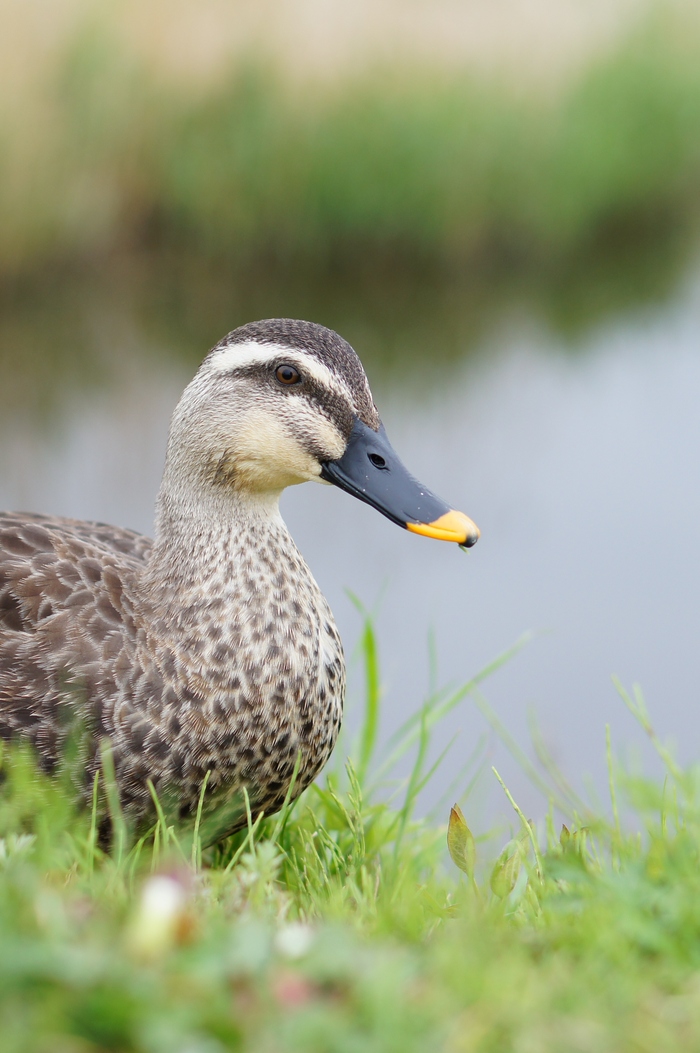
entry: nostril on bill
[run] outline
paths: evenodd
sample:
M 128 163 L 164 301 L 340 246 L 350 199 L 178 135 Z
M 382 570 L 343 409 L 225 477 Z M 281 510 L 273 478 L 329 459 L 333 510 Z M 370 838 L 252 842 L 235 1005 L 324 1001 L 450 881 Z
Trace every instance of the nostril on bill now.
M 384 458 L 380 455 L 375 453 L 369 453 L 368 457 L 370 461 L 376 468 L 381 469 L 386 468 L 386 462 Z

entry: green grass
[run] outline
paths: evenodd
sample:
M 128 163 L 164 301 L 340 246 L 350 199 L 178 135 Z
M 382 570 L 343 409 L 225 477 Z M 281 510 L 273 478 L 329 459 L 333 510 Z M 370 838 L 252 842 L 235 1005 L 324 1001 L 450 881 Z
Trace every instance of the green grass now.
M 0 1017 L 3 1053 L 105 1050 L 184 1053 L 236 1050 L 318 1053 L 368 1051 L 657 1051 L 698 1048 L 700 1032 L 700 767 L 682 771 L 655 736 L 639 694 L 623 697 L 656 746 L 667 771 L 662 785 L 623 774 L 610 757 L 610 815 L 593 814 L 550 764 L 551 810 L 535 825 L 514 809 L 514 835 L 496 859 L 471 833 L 456 809 L 450 822 L 450 850 L 466 874 L 453 865 L 445 850 L 446 829 L 414 818 L 415 796 L 429 774 L 429 730 L 445 711 L 476 692 L 486 672 L 457 693 L 438 693 L 396 735 L 383 761 L 374 756 L 379 695 L 375 643 L 369 621 L 362 632 L 367 676 L 366 718 L 353 760 L 313 787 L 295 804 L 213 849 L 204 849 L 196 831 L 169 827 L 163 814 L 150 835 L 133 845 L 126 829 L 109 856 L 96 847 L 96 808 L 78 815 L 69 801 L 70 764 L 56 782 L 40 775 L 26 751 L 4 748 L 0 797 Z M 398 758 L 409 750 L 414 754 L 413 771 L 389 803 L 376 792 Z M 619 822 L 623 803 L 631 818 Z

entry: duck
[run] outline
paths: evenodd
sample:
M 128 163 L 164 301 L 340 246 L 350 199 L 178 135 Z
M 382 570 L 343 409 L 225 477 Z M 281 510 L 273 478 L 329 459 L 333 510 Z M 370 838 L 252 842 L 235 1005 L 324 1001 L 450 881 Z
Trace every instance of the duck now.
M 403 465 L 387 437 L 359 357 L 349 343 L 332 330 L 316 323 L 285 318 L 251 322 L 232 331 L 211 349 L 178 402 L 171 419 L 153 539 L 114 525 L 32 513 L 0 513 L 0 739 L 30 743 L 43 770 L 55 773 L 71 736 L 79 727 L 81 791 L 87 801 L 106 770 L 106 756 L 125 820 L 137 830 L 154 822 L 154 793 L 181 821 L 203 812 L 211 821 L 210 843 L 294 799 L 318 776 L 331 754 L 341 725 L 345 688 L 344 650 L 331 611 L 281 517 L 278 502 L 285 487 L 311 481 L 335 485 L 413 533 L 471 548 L 480 536 L 475 523 L 419 483 Z

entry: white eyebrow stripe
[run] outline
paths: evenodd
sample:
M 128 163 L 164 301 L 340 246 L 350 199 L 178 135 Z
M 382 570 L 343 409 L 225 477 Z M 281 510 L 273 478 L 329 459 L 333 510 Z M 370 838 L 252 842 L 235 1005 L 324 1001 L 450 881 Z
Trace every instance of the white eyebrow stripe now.
M 335 389 L 342 385 L 341 379 L 316 358 L 302 349 L 271 343 L 262 344 L 253 340 L 224 346 L 210 354 L 208 366 L 212 372 L 225 373 L 255 365 L 273 364 L 274 360 L 282 358 L 313 377 L 317 381 L 327 387 Z

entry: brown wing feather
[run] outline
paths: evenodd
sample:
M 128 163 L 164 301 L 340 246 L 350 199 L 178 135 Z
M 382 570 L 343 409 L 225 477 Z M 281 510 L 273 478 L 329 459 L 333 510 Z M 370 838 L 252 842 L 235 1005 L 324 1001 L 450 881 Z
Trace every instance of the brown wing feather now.
M 86 703 L 80 715 L 100 726 L 101 712 L 89 712 L 88 699 L 97 703 L 115 688 L 102 682 L 107 668 L 114 669 L 114 661 L 132 643 L 134 631 L 130 598 L 125 593 L 125 584 L 143 564 L 152 546 L 149 538 L 105 524 L 31 514 L 5 513 L 0 514 L 0 737 L 28 736 L 49 765 L 53 763 L 67 724 L 81 698 Z M 74 680 L 74 670 L 80 670 L 79 684 Z

